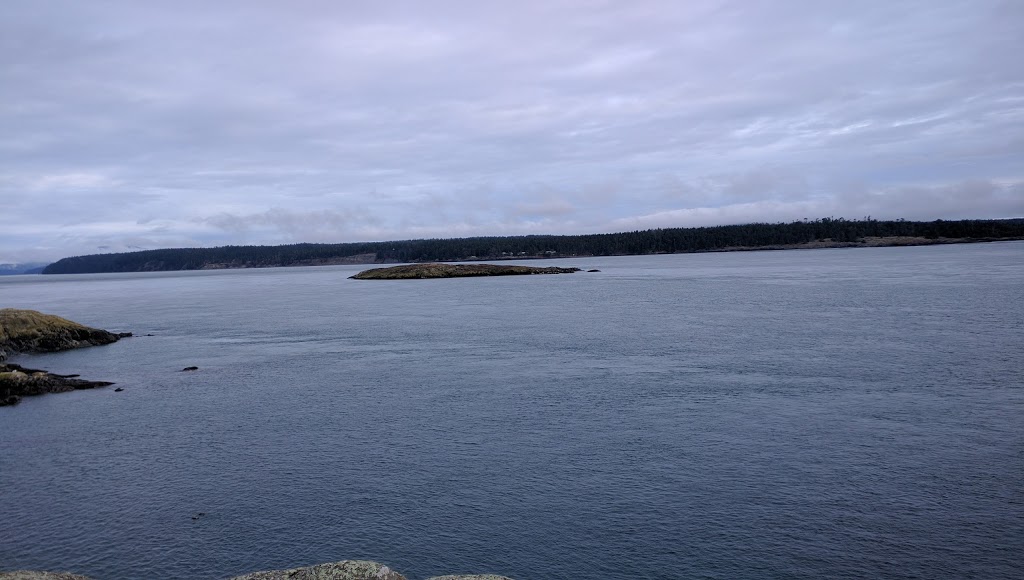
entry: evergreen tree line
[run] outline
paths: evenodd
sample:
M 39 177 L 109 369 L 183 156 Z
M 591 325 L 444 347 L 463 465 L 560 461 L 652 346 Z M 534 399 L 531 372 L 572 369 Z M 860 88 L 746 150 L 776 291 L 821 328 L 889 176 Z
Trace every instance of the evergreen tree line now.
M 826 218 L 775 224 L 761 223 L 709 227 L 657 229 L 608 234 L 483 237 L 327 244 L 300 244 L 273 246 L 235 246 L 147 250 L 123 253 L 98 254 L 64 258 L 46 267 L 42 273 L 51 274 L 191 270 L 215 267 L 264 267 L 329 263 L 354 256 L 367 256 L 365 261 L 380 263 L 447 261 L 482 259 L 654 254 L 714 251 L 727 249 L 789 246 L 825 240 L 841 243 L 858 243 L 869 237 L 920 237 L 936 240 L 943 238 L 982 240 L 1024 238 L 1024 219 L 915 222 L 902 220 L 884 221 L 867 218 L 859 220 Z

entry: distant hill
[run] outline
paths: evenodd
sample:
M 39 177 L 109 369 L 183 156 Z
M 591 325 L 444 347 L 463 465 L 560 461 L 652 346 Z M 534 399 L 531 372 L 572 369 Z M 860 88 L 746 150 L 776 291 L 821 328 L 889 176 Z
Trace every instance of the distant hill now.
M 17 264 L 0 264 L 0 276 L 5 275 L 37 274 L 41 274 L 47 263 L 19 263 Z
M 332 244 L 301 244 L 274 246 L 229 246 L 209 248 L 160 249 L 123 253 L 101 254 L 65 258 L 45 267 L 43 274 L 161 271 L 315 265 L 495 260 L 608 255 L 633 255 L 740 250 L 935 244 L 1024 239 L 1024 219 L 915 222 L 907 221 L 825 219 L 772 224 L 765 223 L 693 228 L 675 228 L 605 234 L 483 237 Z

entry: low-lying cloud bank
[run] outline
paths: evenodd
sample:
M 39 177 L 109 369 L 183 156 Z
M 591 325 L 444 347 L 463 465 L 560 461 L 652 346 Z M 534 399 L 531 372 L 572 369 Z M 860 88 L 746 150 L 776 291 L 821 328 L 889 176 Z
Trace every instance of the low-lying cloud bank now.
M 504 235 L 599 233 L 675 227 L 689 227 L 760 222 L 774 223 L 828 217 L 925 220 L 944 219 L 986 219 L 1024 215 L 1024 183 L 1002 184 L 978 180 L 951 185 L 903 187 L 886 190 L 861 190 L 842 195 L 827 195 L 761 200 L 736 197 L 735 202 L 715 207 L 687 206 L 673 199 L 674 190 L 655 191 L 640 203 L 626 194 L 606 196 L 610 206 L 627 208 L 634 204 L 638 213 L 614 219 L 603 215 L 584 204 L 587 191 L 569 193 L 546 204 L 525 202 L 513 198 L 484 205 L 464 204 L 457 196 L 425 199 L 406 204 L 383 203 L 354 210 L 298 210 L 279 207 L 256 213 L 219 212 L 213 215 L 117 223 L 69 223 L 62 226 L 54 248 L 39 249 L 39 257 L 49 260 L 72 255 L 170 247 L 193 247 L 238 244 L 280 244 L 306 242 L 341 242 Z M 15 225 L 5 235 L 31 239 L 34 229 Z M 721 189 L 735 188 L 735 182 L 722 181 Z M 55 249 L 63 248 L 65 253 L 54 257 Z M 744 184 L 749 178 L 741 177 L 736 179 Z

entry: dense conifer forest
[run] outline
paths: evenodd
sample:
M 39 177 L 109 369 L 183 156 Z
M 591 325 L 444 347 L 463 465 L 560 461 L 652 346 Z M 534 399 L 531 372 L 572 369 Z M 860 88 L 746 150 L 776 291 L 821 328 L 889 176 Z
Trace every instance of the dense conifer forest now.
M 300 244 L 273 246 L 229 246 L 209 248 L 185 248 L 88 255 L 61 259 L 45 268 L 43 274 L 125 272 L 308 265 L 350 263 L 390 263 L 510 259 L 726 251 L 730 250 L 913 244 L 1024 239 L 1024 219 L 915 222 L 902 220 L 884 221 L 871 219 L 853 220 L 827 218 L 776 224 L 762 223 L 710 227 L 657 229 L 607 234 L 483 237 L 327 244 Z

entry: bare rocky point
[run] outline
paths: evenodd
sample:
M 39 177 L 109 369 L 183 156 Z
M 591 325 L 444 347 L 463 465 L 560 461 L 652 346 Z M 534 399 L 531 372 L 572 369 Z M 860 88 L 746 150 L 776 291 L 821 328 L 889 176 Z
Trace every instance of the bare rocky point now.
M 363 271 L 349 278 L 356 279 L 421 279 L 467 277 L 518 275 L 574 273 L 580 271 L 580 268 L 537 267 L 514 265 L 425 263 L 372 269 Z

